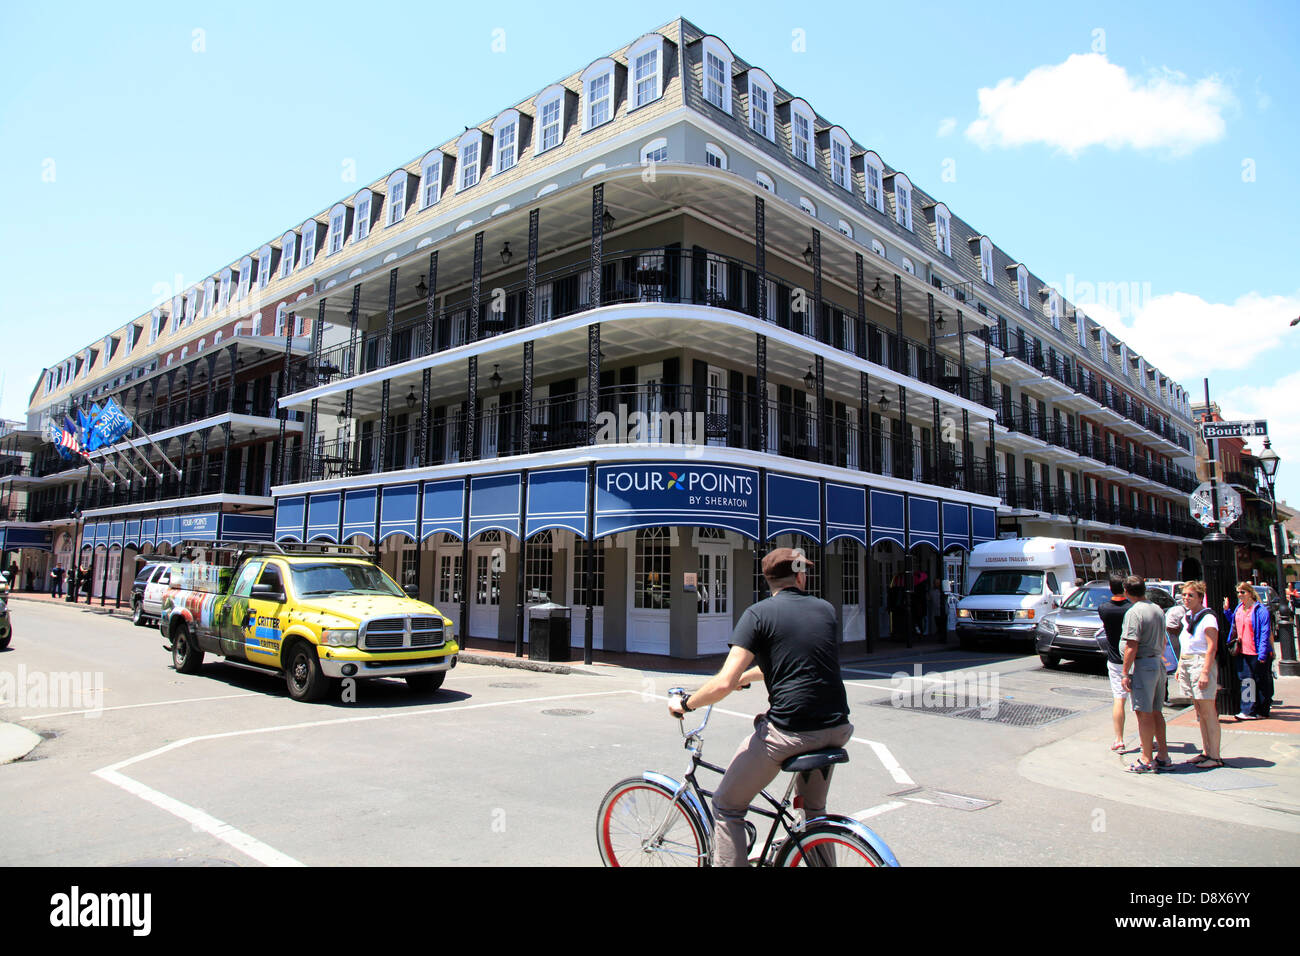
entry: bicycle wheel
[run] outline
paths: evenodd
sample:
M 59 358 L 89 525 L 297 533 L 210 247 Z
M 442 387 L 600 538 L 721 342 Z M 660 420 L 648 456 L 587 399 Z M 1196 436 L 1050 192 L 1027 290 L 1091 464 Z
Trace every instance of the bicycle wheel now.
M 602 860 L 606 866 L 621 867 L 647 866 L 658 867 L 678 866 L 693 867 L 705 865 L 708 849 L 706 832 L 696 813 L 682 801 L 672 804 L 673 792 L 662 785 L 640 778 L 629 778 L 618 783 L 607 793 L 600 805 L 597 822 L 597 839 Z M 651 843 L 650 839 L 667 814 L 668 822 L 661 838 Z
M 787 840 L 778 852 L 774 865 L 780 867 L 816 866 L 857 867 L 885 867 L 887 863 L 872 846 L 847 827 L 833 822 L 815 823 Z

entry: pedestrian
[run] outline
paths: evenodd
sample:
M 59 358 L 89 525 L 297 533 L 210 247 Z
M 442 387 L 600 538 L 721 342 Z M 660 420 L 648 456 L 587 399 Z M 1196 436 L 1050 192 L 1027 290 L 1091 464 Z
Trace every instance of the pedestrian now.
M 52 597 L 58 598 L 63 596 L 63 581 L 65 574 L 65 570 L 60 562 L 56 562 L 55 566 L 51 571 L 51 593 Z
M 1287 591 L 1287 599 L 1293 612 L 1293 616 L 1300 615 L 1300 588 L 1297 588 L 1295 580 L 1293 580 L 1288 582 Z
M 1134 773 L 1148 773 L 1171 768 L 1172 762 L 1168 755 L 1165 722 L 1163 714 L 1166 679 L 1163 652 L 1167 639 L 1164 613 L 1146 597 L 1146 584 L 1140 576 L 1130 575 L 1124 582 L 1125 595 L 1134 603 L 1125 613 L 1122 632 L 1124 647 L 1123 667 L 1124 689 L 1128 691 L 1138 724 L 1142 756 L 1127 769 Z
M 760 567 L 772 598 L 752 604 L 743 614 L 732 635 L 729 654 L 721 669 L 695 692 L 669 702 L 669 711 L 676 716 L 716 702 L 757 679 L 767 683 L 769 709 L 754 719 L 754 732 L 740 744 L 713 797 L 716 820 L 715 866 L 747 865 L 745 817 L 752 800 L 780 771 L 784 759 L 814 750 L 845 746 L 853 733 L 839 662 L 839 631 L 833 606 L 807 592 L 807 571 L 814 564 L 799 551 L 779 547 L 765 556 Z M 831 776 L 828 770 L 798 775 L 795 785 L 807 820 L 824 814 Z
M 1258 596 L 1252 585 L 1242 581 L 1236 590 L 1240 601 L 1230 617 L 1229 648 L 1237 640 L 1240 657 L 1239 672 L 1242 683 L 1241 711 L 1235 716 L 1239 720 L 1267 719 L 1270 715 L 1273 692 L 1272 660 L 1273 654 L 1271 621 L 1268 609 L 1258 602 Z
M 1206 606 L 1204 581 L 1189 581 L 1183 585 L 1182 596 L 1185 612 L 1185 624 L 1179 641 L 1181 649 L 1177 674 L 1181 696 L 1193 700 L 1202 739 L 1202 751 L 1186 763 L 1199 769 L 1211 769 L 1224 766 L 1220 751 L 1221 731 L 1216 708 L 1218 624 L 1217 616 Z
M 1174 603 L 1165 613 L 1166 631 L 1173 647 L 1173 652 L 1175 659 L 1181 657 L 1181 636 L 1187 612 L 1180 593 L 1176 588 L 1174 596 Z
M 918 570 L 913 573 L 911 596 L 912 622 L 913 629 L 915 636 L 923 636 L 925 631 L 925 625 L 928 608 L 928 575 L 923 571 Z
M 17 591 L 20 585 L 19 568 L 17 562 L 11 562 L 9 569 L 9 583 L 11 590 Z
M 1112 721 L 1115 737 L 1110 749 L 1121 754 L 1125 748 L 1124 738 L 1125 708 L 1129 695 L 1123 684 L 1123 656 L 1121 637 L 1125 614 L 1132 604 L 1124 594 L 1124 578 L 1116 572 L 1109 575 L 1111 599 L 1098 608 L 1107 640 L 1107 667 L 1113 701 L 1112 708 Z
M 932 587 L 929 594 L 929 616 L 932 623 L 931 633 L 938 637 L 946 638 L 946 629 L 944 625 L 944 618 L 946 613 L 945 596 L 941 587 Z

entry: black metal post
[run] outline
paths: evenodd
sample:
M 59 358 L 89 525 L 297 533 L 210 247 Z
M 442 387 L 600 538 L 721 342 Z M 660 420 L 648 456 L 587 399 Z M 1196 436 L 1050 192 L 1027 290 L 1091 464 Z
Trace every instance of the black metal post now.
M 527 498 L 528 494 L 528 468 L 521 471 L 520 502 L 520 523 L 519 552 L 517 561 L 516 586 L 515 656 L 522 659 L 525 631 L 525 606 L 526 602 L 525 583 L 525 563 L 527 542 L 526 535 Z
M 767 393 L 767 336 L 760 334 L 756 334 L 756 369 L 757 411 L 757 424 L 759 433 L 756 450 L 766 454 L 769 450 L 767 445 L 768 435 L 768 419 L 769 411 Z
M 815 377 L 816 381 L 815 392 L 817 422 L 818 462 L 827 463 L 828 459 L 826 418 L 825 409 L 825 382 L 824 357 L 818 353 L 815 357 Z
M 1241 689 L 1236 660 L 1227 652 L 1228 614 L 1223 610 L 1225 599 L 1230 607 L 1236 584 L 1236 546 L 1229 536 L 1222 532 L 1219 515 L 1217 443 L 1214 439 L 1206 438 L 1214 522 L 1202 542 L 1202 559 L 1205 576 L 1207 605 L 1214 611 L 1219 622 L 1219 644 L 1216 656 L 1218 667 L 1219 689 L 1216 699 L 1216 712 L 1221 715 L 1233 715 L 1241 711 Z M 1207 377 L 1204 381 L 1206 411 L 1204 421 L 1210 420 L 1210 395 Z
M 760 196 L 755 196 L 755 229 L 756 317 L 763 321 L 767 320 L 768 311 L 766 273 L 765 212 L 765 200 Z
M 596 475 L 594 462 L 590 462 L 588 466 L 587 483 L 587 524 L 585 582 L 586 601 L 584 629 L 584 664 L 589 665 L 593 663 L 594 621 L 593 598 L 595 580 L 594 575 L 594 566 L 596 541 L 595 526 L 595 489 Z

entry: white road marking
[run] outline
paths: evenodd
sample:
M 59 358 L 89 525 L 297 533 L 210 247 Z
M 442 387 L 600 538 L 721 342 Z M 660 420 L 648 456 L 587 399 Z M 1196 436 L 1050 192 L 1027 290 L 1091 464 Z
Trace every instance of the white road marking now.
M 862 821 L 905 806 L 905 803 L 898 801 L 893 801 L 863 810 L 851 815 L 857 820 Z
M 223 700 L 266 695 L 254 693 L 235 694 L 196 698 L 189 698 L 150 702 L 93 709 L 46 713 L 19 717 L 18 720 L 35 720 L 47 718 L 74 715 L 170 705 L 175 704 Z
M 916 787 L 915 781 L 905 772 L 889 750 L 883 743 L 856 737 L 850 738 L 856 742 L 865 744 L 873 749 L 877 757 L 896 782 Z

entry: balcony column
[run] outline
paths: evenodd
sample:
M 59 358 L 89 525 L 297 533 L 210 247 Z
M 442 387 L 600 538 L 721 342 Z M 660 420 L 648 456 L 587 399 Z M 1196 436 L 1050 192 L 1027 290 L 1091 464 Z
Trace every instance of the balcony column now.
M 755 196 L 755 230 L 756 316 L 761 320 L 766 321 L 768 312 L 766 278 L 765 200 L 760 196 Z
M 167 404 L 165 417 L 165 421 L 161 423 L 154 421 L 152 430 L 163 430 L 172 426 L 172 416 L 171 407 L 174 396 L 175 386 L 175 382 L 179 369 L 177 368 L 171 368 L 166 372 L 167 384 Z M 156 402 L 155 413 L 155 420 L 156 416 L 157 404 Z
M 903 305 L 901 276 L 896 273 L 894 277 L 895 293 L 895 309 L 896 331 L 895 347 L 891 359 L 891 367 L 895 372 L 904 373 L 904 368 L 903 356 L 904 352 L 903 323 Z
M 818 455 L 818 461 L 824 464 L 828 462 L 826 417 L 825 410 L 824 359 L 819 353 L 815 358 L 815 394 L 817 421 Z
M 230 366 L 230 385 L 225 412 L 233 414 L 234 399 L 236 386 L 236 377 L 238 369 L 237 358 L 238 345 L 232 344 L 226 350 L 229 358 Z
M 391 403 L 391 379 L 386 377 L 382 382 L 379 430 L 379 439 L 375 446 L 375 450 L 372 471 L 379 472 L 387 469 L 387 453 L 392 430 L 390 413 Z M 384 366 L 390 365 L 396 301 L 398 269 L 392 268 L 389 275 L 384 353 Z
M 467 360 L 467 390 L 466 411 L 462 429 L 461 456 L 462 462 L 471 460 L 476 449 L 477 384 L 478 372 L 478 355 L 470 355 Z
M 969 411 L 963 408 L 962 413 L 962 425 L 963 429 L 962 452 L 963 469 L 965 481 L 965 490 L 971 490 L 974 483 L 974 475 L 972 455 L 973 453 L 970 434 Z
M 201 434 L 199 456 L 197 469 L 198 473 L 195 482 L 195 492 L 200 495 L 206 493 L 205 489 L 207 458 L 211 428 L 204 428 Z
M 867 347 L 867 324 L 865 312 L 865 286 L 864 257 L 859 252 L 856 256 L 856 296 L 857 315 L 855 329 L 855 353 L 858 358 L 866 359 L 868 354 Z
M 998 495 L 995 426 L 994 420 L 990 419 L 988 423 L 988 446 L 986 467 L 990 485 L 990 493 L 994 496 Z
M 211 418 L 215 413 L 215 384 L 216 380 L 215 373 L 218 354 L 214 351 L 207 356 L 207 375 L 208 379 L 205 398 L 205 411 L 204 418 Z
M 984 388 L 985 394 L 991 401 L 991 330 L 986 329 L 984 339 Z
M 484 231 L 478 231 L 474 237 L 472 268 L 472 275 L 467 332 L 467 342 L 477 342 L 480 335 L 480 311 L 483 259 Z
M 279 388 L 273 387 L 273 403 L 279 422 L 279 433 L 276 454 L 277 464 L 273 474 L 278 475 L 279 483 L 286 483 L 288 479 L 289 463 L 286 446 L 287 410 L 278 407 L 278 398 L 282 395 L 287 394 L 289 389 L 289 371 L 294 327 L 296 323 L 296 312 L 290 312 L 286 318 L 284 358 L 281 373 L 278 380 Z
M 941 412 L 939 400 L 935 397 L 932 401 L 932 412 L 931 451 L 933 466 L 937 475 L 940 470 L 940 452 Z
M 957 327 L 959 342 L 959 364 L 960 392 L 962 397 L 969 399 L 969 376 L 966 361 L 966 348 L 964 326 L 964 319 L 962 311 L 957 309 Z
M 317 473 L 316 464 L 316 438 L 318 429 L 319 399 L 312 399 L 307 425 L 304 435 L 303 453 L 307 460 L 305 475 L 309 480 L 315 478 Z M 312 366 L 315 370 L 316 382 L 320 381 L 320 373 L 323 331 L 325 321 L 326 299 L 322 299 L 319 304 L 317 317 L 312 328 L 311 338 Z
M 756 353 L 755 364 L 756 378 L 758 435 L 755 450 L 766 453 L 770 450 L 767 446 L 768 436 L 768 419 L 769 411 L 767 396 L 767 337 L 762 334 L 756 334 Z M 765 301 L 765 295 L 761 294 L 760 299 Z
M 533 403 L 534 349 L 534 343 L 531 339 L 523 343 L 522 372 L 522 405 L 520 413 L 520 430 L 521 453 L 526 455 L 531 453 L 531 423 Z
M 938 378 L 936 371 L 937 357 L 936 334 L 936 324 L 934 298 L 933 293 L 927 293 L 928 333 L 928 374 L 926 381 L 933 385 L 937 384 Z
M 898 387 L 899 417 L 899 428 L 894 465 L 894 471 L 895 477 L 905 477 L 909 480 L 913 478 L 911 445 L 910 436 L 910 425 L 908 421 L 906 400 L 907 392 L 905 387 L 901 383 Z
M 605 212 L 603 183 L 597 183 L 592 189 L 591 232 L 592 237 L 589 262 L 590 274 L 590 307 L 594 309 L 602 306 L 602 288 L 604 221 Z
M 588 328 L 587 384 L 586 391 L 586 419 L 587 431 L 585 444 L 589 447 L 596 444 L 598 405 L 598 392 L 600 373 L 600 344 L 601 334 L 600 323 L 593 323 Z
M 359 313 L 361 286 L 358 282 L 353 289 L 352 305 L 349 314 L 349 344 L 345 369 L 343 374 L 348 377 L 356 374 L 358 364 L 357 360 Z M 350 387 L 345 393 L 343 416 L 347 428 L 348 442 L 345 456 L 349 464 L 353 464 L 352 454 L 353 438 L 353 405 L 354 391 Z
M 871 470 L 870 417 L 870 384 L 868 372 L 862 371 L 860 375 L 859 441 L 858 470 L 867 471 Z
M 434 339 L 437 315 L 437 301 L 436 297 L 438 254 L 436 250 L 430 253 L 423 338 L 423 354 L 431 354 L 435 348 Z M 429 465 L 429 449 L 431 370 L 427 367 L 422 371 L 421 380 L 419 427 L 417 433 L 417 462 L 422 467 Z M 419 561 L 420 548 L 417 548 L 417 566 Z
M 224 436 L 224 445 L 222 453 L 220 479 L 220 493 L 226 493 L 228 474 L 230 453 L 232 440 L 232 423 L 228 421 L 221 425 Z
M 813 265 L 813 333 L 819 342 L 828 343 L 830 339 L 829 331 L 829 323 L 823 318 L 822 287 L 822 281 L 823 277 L 821 251 L 821 236 L 819 230 L 813 228 L 812 233 Z

